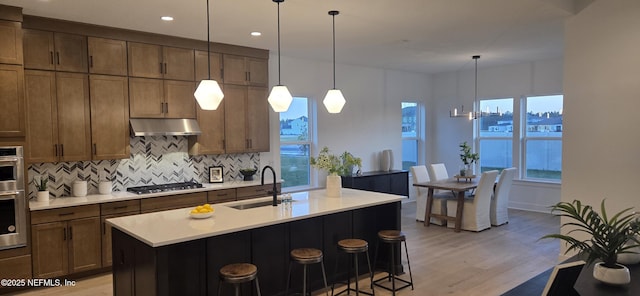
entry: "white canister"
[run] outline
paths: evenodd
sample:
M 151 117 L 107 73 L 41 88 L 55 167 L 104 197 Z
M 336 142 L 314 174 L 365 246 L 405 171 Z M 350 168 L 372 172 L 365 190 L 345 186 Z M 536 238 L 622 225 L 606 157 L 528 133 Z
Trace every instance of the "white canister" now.
M 105 195 L 110 194 L 112 191 L 112 182 L 108 181 L 103 181 L 98 183 L 98 190 L 100 194 Z
M 87 195 L 87 182 L 85 181 L 74 181 L 72 187 L 72 192 L 74 196 L 78 197 L 82 197 Z

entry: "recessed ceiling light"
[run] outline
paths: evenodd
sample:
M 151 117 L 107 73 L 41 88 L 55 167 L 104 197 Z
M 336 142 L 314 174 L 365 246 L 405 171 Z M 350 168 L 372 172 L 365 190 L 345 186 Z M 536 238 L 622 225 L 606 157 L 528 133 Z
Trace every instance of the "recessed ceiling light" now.
M 252 35 L 250 36 L 261 36 L 261 32 L 254 31 L 254 32 L 249 33 Z
M 173 21 L 173 17 L 169 16 L 163 16 L 160 18 L 164 21 Z

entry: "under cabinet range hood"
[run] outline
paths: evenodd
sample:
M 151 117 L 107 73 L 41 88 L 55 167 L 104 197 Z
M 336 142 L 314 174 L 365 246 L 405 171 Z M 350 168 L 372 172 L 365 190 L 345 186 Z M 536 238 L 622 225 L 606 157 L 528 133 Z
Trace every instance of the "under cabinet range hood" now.
M 200 135 L 201 131 L 197 122 L 195 119 L 159 119 L 137 118 L 130 119 L 131 133 L 134 136 L 149 136 L 172 135 L 182 135 L 186 136 L 193 135 Z

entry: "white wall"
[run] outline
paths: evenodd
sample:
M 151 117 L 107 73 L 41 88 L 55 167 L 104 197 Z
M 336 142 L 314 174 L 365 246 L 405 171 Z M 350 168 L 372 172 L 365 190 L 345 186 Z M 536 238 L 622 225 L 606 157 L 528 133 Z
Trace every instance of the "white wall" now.
M 427 141 L 431 149 L 427 150 L 426 163 L 444 162 L 450 174 L 455 173 L 461 164 L 458 154 L 458 144 L 464 141 L 473 143 L 473 126 L 474 122 L 464 118 L 450 118 L 448 111 L 463 104 L 466 112 L 472 108 L 475 88 L 475 77 L 473 68 L 451 73 L 443 73 L 434 75 L 432 101 L 427 105 L 428 127 Z M 521 96 L 555 94 L 563 94 L 563 62 L 562 58 L 526 63 L 522 63 L 490 68 L 481 67 L 482 57 L 479 61 L 478 78 L 478 98 L 501 98 L 510 97 L 518 101 Z M 510 207 L 529 210 L 548 212 L 548 206 L 560 201 L 560 185 L 519 181 L 514 183 L 510 196 Z M 518 151 L 514 148 L 514 155 L 518 155 Z
M 565 97 L 564 106 L 563 171 L 562 200 L 567 202 L 577 199 L 597 207 L 603 198 L 607 198 L 607 207 L 611 213 L 630 206 L 640 210 L 640 203 L 633 186 L 640 178 L 640 133 L 637 129 L 640 125 L 640 56 L 638 50 L 640 46 L 640 0 L 611 0 L 607 1 L 596 1 L 577 15 L 568 20 L 565 29 L 565 56 L 564 67 Z
M 336 87 L 342 90 L 347 102 L 340 114 L 329 114 L 322 103 L 326 92 L 333 87 L 332 63 L 328 62 L 285 57 L 281 60 L 282 72 L 282 84 L 287 85 L 293 96 L 306 96 L 317 104 L 317 146 L 312 155 L 317 155 L 317 151 L 324 146 L 329 147 L 335 154 L 346 150 L 363 159 L 363 171 L 379 170 L 379 153 L 385 149 L 392 149 L 394 154 L 393 169 L 401 169 L 401 107 L 400 102 L 404 99 L 418 99 L 425 102 L 431 92 L 429 75 L 397 71 L 393 71 L 376 68 L 337 64 L 336 71 Z M 272 164 L 279 170 L 279 160 L 278 114 L 271 111 L 271 152 L 261 154 L 261 165 Z M 278 60 L 277 53 L 273 53 L 270 57 L 269 73 L 271 85 L 278 84 Z M 320 176 L 319 185 L 324 187 L 324 176 Z

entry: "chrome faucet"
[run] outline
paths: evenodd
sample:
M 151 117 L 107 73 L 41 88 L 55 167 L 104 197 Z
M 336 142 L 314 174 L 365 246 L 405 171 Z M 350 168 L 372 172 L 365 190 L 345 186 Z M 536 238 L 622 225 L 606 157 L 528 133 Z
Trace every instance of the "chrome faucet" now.
M 264 178 L 266 169 L 270 169 L 272 173 L 273 179 L 273 187 L 272 191 L 268 191 L 268 193 L 272 193 L 273 195 L 273 199 L 272 206 L 277 206 L 277 194 L 278 194 L 276 182 L 276 175 L 275 170 L 270 166 L 268 165 L 263 168 L 261 176 L 261 185 L 264 185 Z

